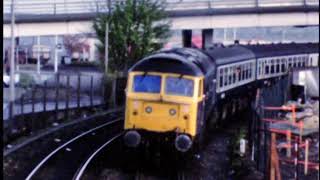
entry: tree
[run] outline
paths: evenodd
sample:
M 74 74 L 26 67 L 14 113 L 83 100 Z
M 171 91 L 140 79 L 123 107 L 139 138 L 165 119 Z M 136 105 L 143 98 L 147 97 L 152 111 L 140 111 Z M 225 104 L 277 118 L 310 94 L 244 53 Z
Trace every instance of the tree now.
M 127 72 L 128 68 L 132 66 L 136 62 L 145 56 L 161 48 L 169 36 L 170 26 L 164 9 L 165 3 L 161 0 L 128 0 L 122 5 L 117 4 L 114 10 L 109 16 L 105 14 L 101 14 L 94 20 L 93 27 L 100 42 L 97 46 L 101 54 L 104 54 L 105 48 L 105 35 L 106 23 L 109 22 L 109 69 L 112 71 L 123 71 Z
M 63 44 L 69 55 L 72 56 L 72 53 L 76 52 L 80 53 L 84 50 L 89 51 L 89 45 L 87 43 L 87 38 L 83 35 L 65 35 L 63 38 Z

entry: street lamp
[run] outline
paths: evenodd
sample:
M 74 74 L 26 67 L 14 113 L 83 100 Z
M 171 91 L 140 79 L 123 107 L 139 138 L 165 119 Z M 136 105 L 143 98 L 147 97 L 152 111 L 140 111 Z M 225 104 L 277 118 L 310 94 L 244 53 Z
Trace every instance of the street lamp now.
M 105 37 L 105 72 L 107 76 L 108 70 L 108 65 L 109 57 L 108 59 L 109 53 L 108 54 L 109 42 L 109 23 L 107 20 L 106 24 Z M 111 9 L 111 0 L 108 0 L 107 2 L 107 6 L 108 16 L 110 16 L 111 12 L 110 13 Z
M 15 79 L 15 51 L 15 41 L 14 26 L 15 22 L 14 7 L 14 0 L 11 0 L 11 48 L 10 65 L 10 96 L 9 109 L 10 117 L 12 117 L 14 110 L 13 101 L 14 103 L 15 97 L 15 89 L 14 85 Z

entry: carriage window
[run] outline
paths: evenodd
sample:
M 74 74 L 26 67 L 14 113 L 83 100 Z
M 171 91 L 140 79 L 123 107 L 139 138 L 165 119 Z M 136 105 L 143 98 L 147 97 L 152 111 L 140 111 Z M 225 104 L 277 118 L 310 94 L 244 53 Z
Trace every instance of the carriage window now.
M 292 66 L 292 60 L 293 59 L 289 58 L 288 63 L 288 68 L 291 68 Z
M 281 72 L 285 72 L 285 59 L 282 59 L 281 62 Z
M 301 67 L 301 57 L 298 57 L 297 63 L 297 67 Z
M 275 67 L 273 59 L 271 62 L 271 73 L 272 75 L 275 71 Z
M 242 65 L 242 78 L 240 79 L 245 80 L 245 73 L 246 69 L 245 65 Z
M 232 73 L 231 69 L 229 69 L 228 80 L 228 84 L 229 86 L 232 82 Z
M 236 67 L 233 67 L 233 72 L 232 77 L 233 75 L 232 79 L 232 82 L 235 83 L 236 81 Z
M 222 87 L 223 85 L 223 69 L 220 69 L 219 80 L 219 87 Z
M 281 72 L 285 72 L 285 64 L 283 62 L 281 65 Z
M 269 74 L 269 66 L 267 64 L 265 67 L 265 74 Z
M 241 81 L 241 66 L 239 66 L 238 65 L 237 70 L 238 81 Z
M 248 75 L 250 79 L 252 76 L 252 70 L 251 66 L 252 68 L 252 63 L 249 63 L 249 73 L 248 71 L 249 75 Z
M 280 71 L 280 59 L 277 59 L 276 62 L 276 73 L 279 73 Z
M 299 60 L 298 63 L 297 67 L 301 67 L 301 62 Z
M 297 58 L 295 56 L 293 59 L 293 66 L 294 68 L 297 67 Z
M 228 78 L 228 68 L 225 68 L 224 71 L 224 86 L 227 86 Z
M 263 63 L 259 62 L 258 70 L 258 74 L 261 75 L 261 73 L 262 67 L 261 69 L 262 64 Z
M 247 63 L 246 65 L 245 78 L 248 79 L 249 73 L 249 68 Z

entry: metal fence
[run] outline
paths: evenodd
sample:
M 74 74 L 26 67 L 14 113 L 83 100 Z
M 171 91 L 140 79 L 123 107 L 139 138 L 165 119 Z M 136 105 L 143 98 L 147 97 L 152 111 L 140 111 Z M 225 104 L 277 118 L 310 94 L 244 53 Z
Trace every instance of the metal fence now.
M 24 72 L 20 74 L 20 81 L 16 86 L 16 99 L 14 102 L 6 101 L 5 93 L 4 96 L 3 120 L 4 126 L 4 141 L 7 142 L 10 138 L 38 131 L 62 122 L 71 120 L 77 117 L 82 116 L 84 111 L 91 111 L 95 108 L 105 108 L 107 104 L 105 100 L 105 96 L 106 90 L 104 84 L 103 75 L 99 76 L 86 74 L 64 73 L 52 74 L 54 73 L 44 73 L 40 75 L 36 73 L 32 73 L 28 74 Z
M 65 14 L 88 13 L 107 12 L 107 0 L 94 0 L 96 1 L 88 0 L 67 0 L 61 1 L 57 0 L 53 1 L 37 1 L 33 0 L 27 1 L 17 0 L 15 6 L 15 10 L 16 14 L 49 14 L 54 15 Z M 235 8 L 249 8 L 268 7 L 291 6 L 319 6 L 319 0 L 226 0 L 166 0 L 167 4 L 166 8 L 168 11 L 175 10 L 205 9 Z M 5 14 L 10 14 L 11 10 L 11 1 L 5 0 L 3 3 L 4 7 L 3 12 Z M 118 4 L 124 4 L 125 0 L 113 0 L 111 8 Z

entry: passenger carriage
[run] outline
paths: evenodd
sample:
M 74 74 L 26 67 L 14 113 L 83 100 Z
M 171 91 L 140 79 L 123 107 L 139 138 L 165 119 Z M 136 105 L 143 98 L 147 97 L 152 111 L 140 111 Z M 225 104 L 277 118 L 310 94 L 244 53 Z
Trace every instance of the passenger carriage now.
M 126 93 L 126 102 L 125 125 L 126 134 L 124 136 L 125 144 L 130 147 L 136 147 L 140 144 L 152 140 L 152 137 L 158 137 L 163 140 L 167 140 L 173 143 L 178 151 L 185 152 L 189 150 L 195 142 L 201 144 L 204 132 L 209 125 L 216 123 L 217 119 L 226 119 L 226 115 L 234 113 L 234 106 L 243 107 L 241 104 L 244 96 L 251 92 L 264 81 L 270 79 L 280 77 L 288 73 L 291 68 L 303 68 L 313 66 L 318 66 L 319 60 L 318 43 L 297 44 L 293 43 L 289 44 L 251 45 L 235 45 L 227 47 L 218 47 L 204 51 L 199 49 L 183 48 L 161 51 L 154 54 L 140 61 L 130 69 L 128 79 Z

